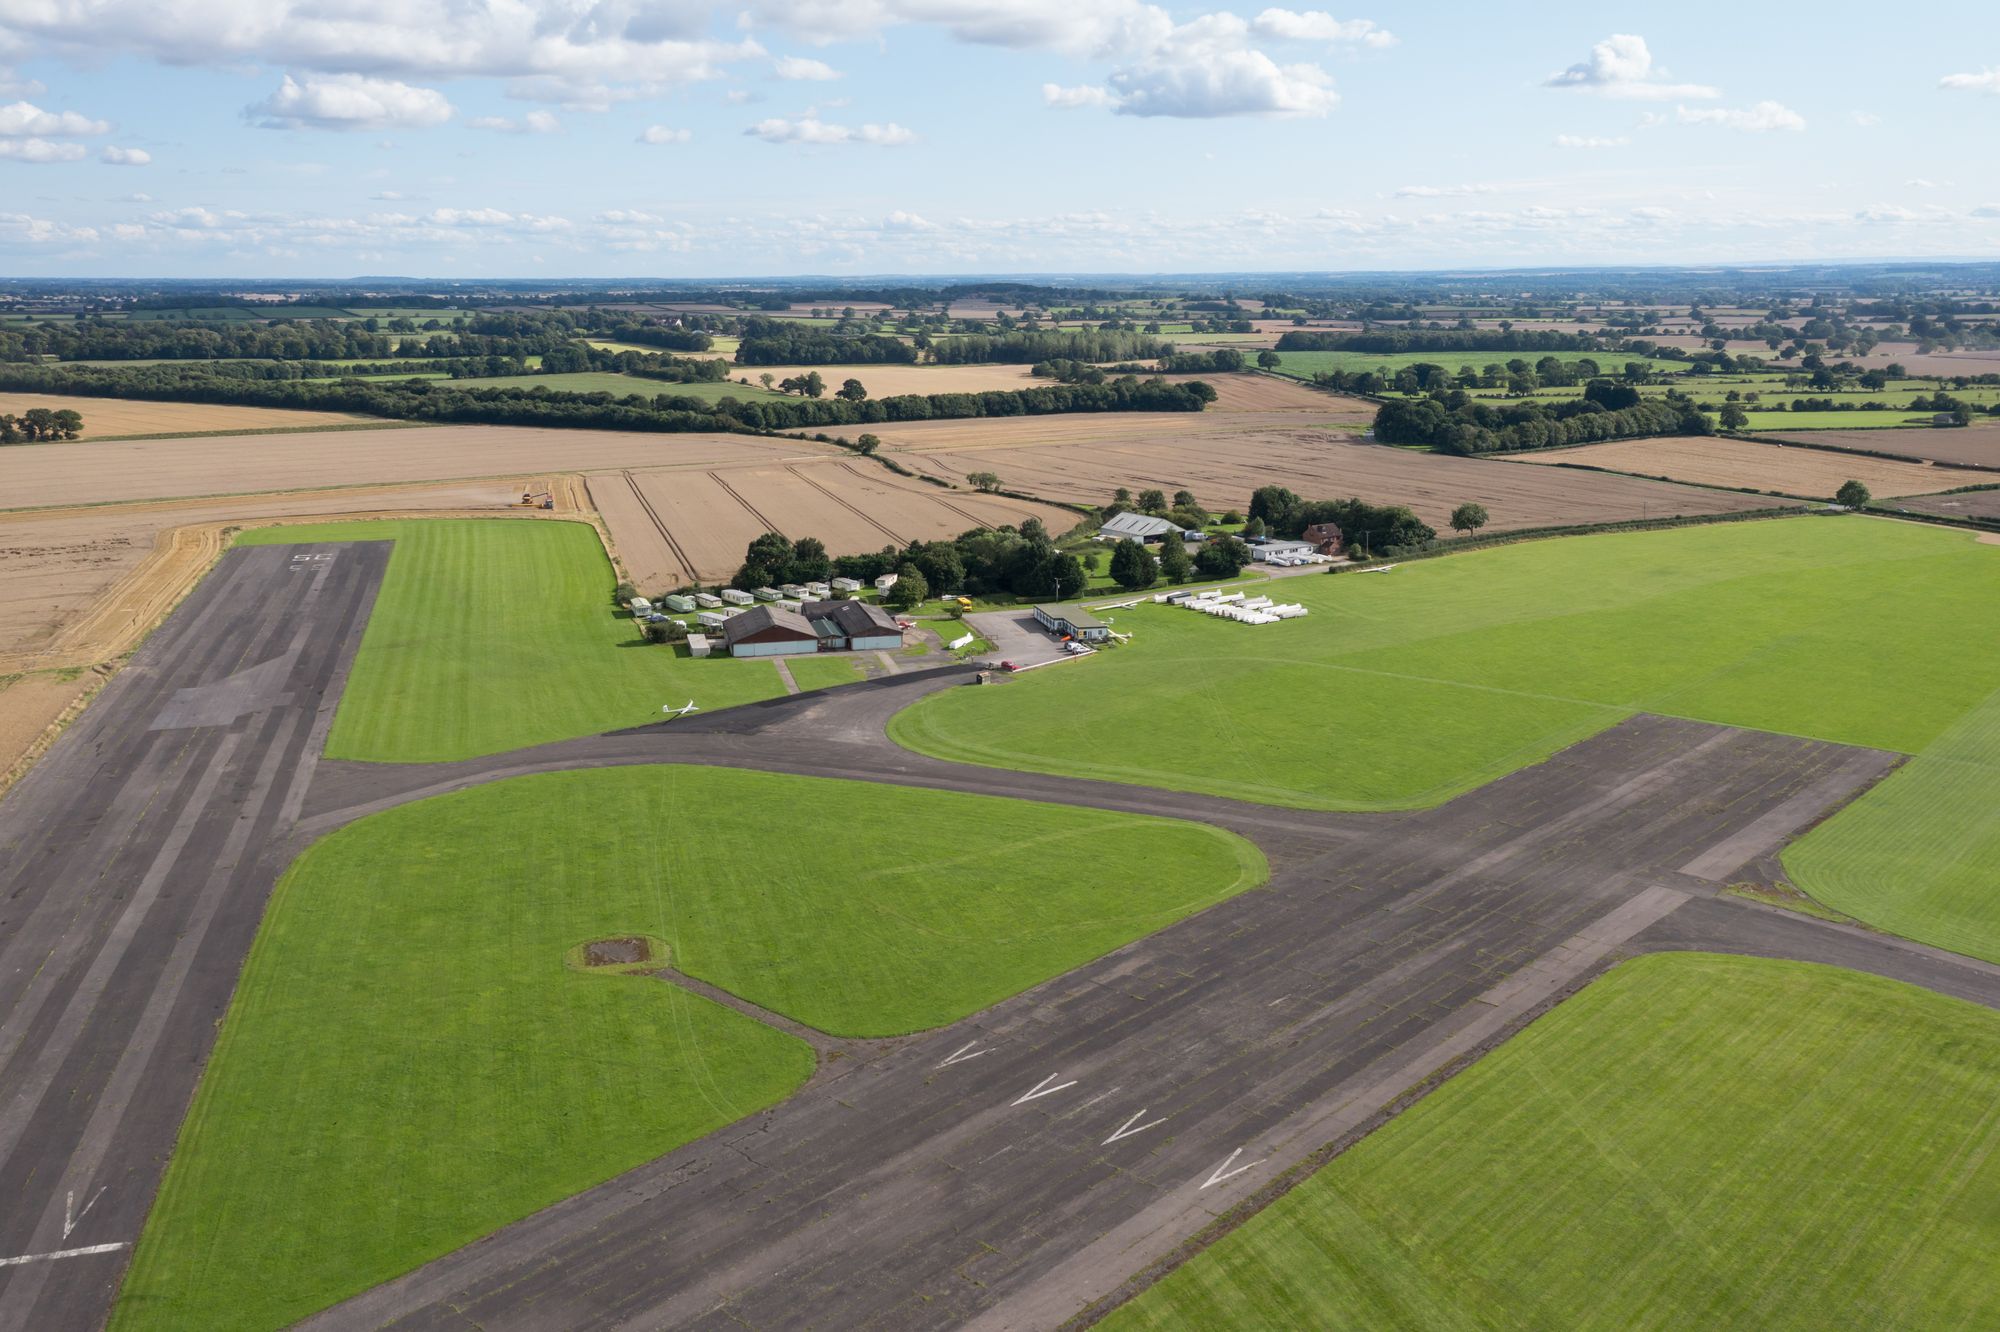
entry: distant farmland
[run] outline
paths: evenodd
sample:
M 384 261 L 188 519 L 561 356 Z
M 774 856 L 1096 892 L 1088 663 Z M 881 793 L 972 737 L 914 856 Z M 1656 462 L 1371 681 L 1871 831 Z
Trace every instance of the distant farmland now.
M 1993 474 L 1800 447 L 1719 437 L 1674 436 L 1605 442 L 1576 448 L 1542 450 L 1508 456 L 1507 461 L 1544 466 L 1582 466 L 1711 486 L 1752 489 L 1813 498 L 1830 498 L 1845 480 L 1859 480 L 1878 496 L 1923 494 L 2000 479 Z

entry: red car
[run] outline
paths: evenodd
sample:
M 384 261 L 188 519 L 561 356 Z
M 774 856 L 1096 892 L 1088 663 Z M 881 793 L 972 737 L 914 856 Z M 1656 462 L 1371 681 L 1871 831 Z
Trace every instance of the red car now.
M 1002 670 L 1012 672 L 1018 669 L 1016 665 L 1010 660 L 1002 660 L 999 665 Z

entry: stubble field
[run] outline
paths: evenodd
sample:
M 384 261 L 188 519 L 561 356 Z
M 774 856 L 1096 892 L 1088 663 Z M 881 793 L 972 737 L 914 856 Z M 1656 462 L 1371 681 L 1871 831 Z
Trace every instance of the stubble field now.
M 208 432 L 314 430 L 337 426 L 384 425 L 379 419 L 336 412 L 181 402 L 152 402 L 93 397 L 74 397 L 8 392 L 0 394 L 0 412 L 18 416 L 31 409 L 76 410 L 85 420 L 84 441 L 140 436 Z
M 941 428 L 884 428 L 885 447 L 904 465 L 951 480 L 982 469 L 998 475 L 1005 487 L 1076 503 L 1103 503 L 1116 488 L 1190 489 L 1211 510 L 1243 508 L 1260 485 L 1279 484 L 1311 499 L 1357 497 L 1377 503 L 1407 504 L 1441 532 L 1453 507 L 1476 499 L 1489 509 L 1494 530 L 1747 510 L 1769 506 L 1770 500 L 1635 478 L 1508 468 L 1484 460 L 1425 454 L 1355 441 L 1341 431 L 1298 424 L 1299 418 L 1246 413 L 1234 419 L 1215 417 L 1203 433 L 1181 429 L 1174 423 L 1107 423 L 1100 433 L 1000 429 L 1004 422 L 938 423 Z
M 1618 441 L 1510 455 L 1505 461 L 1542 466 L 1582 466 L 1671 479 L 1707 486 L 1744 487 L 1802 497 L 1828 499 L 1849 479 L 1860 480 L 1877 497 L 1922 494 L 2000 479 L 1992 474 L 1772 443 L 1717 437 L 1676 436 Z
M 740 566 L 748 542 L 768 530 L 794 538 L 816 536 L 836 556 L 946 537 L 980 526 L 1016 525 L 1034 517 L 1057 534 L 1075 524 L 1078 515 L 1058 507 L 959 490 L 951 491 L 899 476 L 872 462 L 831 459 L 802 464 L 693 471 L 626 470 L 589 476 L 590 495 L 613 533 L 621 562 L 636 585 L 651 589 L 725 580 Z

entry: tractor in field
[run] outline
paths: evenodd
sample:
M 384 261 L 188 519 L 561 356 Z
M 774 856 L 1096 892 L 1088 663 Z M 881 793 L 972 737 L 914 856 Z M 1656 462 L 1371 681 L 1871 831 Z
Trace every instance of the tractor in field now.
M 524 491 L 519 502 L 520 506 L 527 507 L 538 507 L 545 510 L 550 510 L 554 508 L 552 492 L 529 493 Z

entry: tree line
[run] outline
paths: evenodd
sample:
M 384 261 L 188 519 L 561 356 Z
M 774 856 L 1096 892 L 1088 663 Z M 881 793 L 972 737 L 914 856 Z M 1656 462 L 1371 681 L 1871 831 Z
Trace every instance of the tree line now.
M 1401 445 L 1425 445 L 1443 452 L 1465 455 L 1555 447 L 1642 436 L 1713 434 L 1714 426 L 1695 404 L 1682 398 L 1639 400 L 1614 408 L 1591 396 L 1552 404 L 1532 403 L 1495 407 L 1466 400 L 1461 393 L 1415 400 L 1392 399 L 1381 406 L 1375 419 L 1375 436 L 1379 442 Z
M 1119 411 L 1201 411 L 1216 394 L 1206 382 L 1122 379 L 1099 385 L 1054 385 L 1014 391 L 898 396 L 858 401 L 843 398 L 745 401 L 726 396 L 714 402 L 690 396 L 566 392 L 541 385 L 465 388 L 446 380 L 261 380 L 184 365 L 101 367 L 0 364 L 0 389 L 65 395 L 239 404 L 349 412 L 400 419 L 656 431 L 781 430 L 933 419 Z
M 1307 500 L 1281 485 L 1266 485 L 1253 492 L 1246 522 L 1261 524 L 1264 532 L 1289 540 L 1298 540 L 1309 526 L 1326 523 L 1337 524 L 1350 551 L 1386 556 L 1424 547 L 1436 539 L 1436 531 L 1420 520 L 1408 506 L 1371 504 L 1354 497 L 1346 500 Z M 1486 518 L 1482 509 L 1479 516 L 1481 525 Z
M 1593 335 L 1544 330 L 1395 329 L 1366 332 L 1291 330 L 1281 335 L 1275 347 L 1279 351 L 1344 351 L 1378 354 L 1436 351 L 1599 351 L 1603 343 Z

